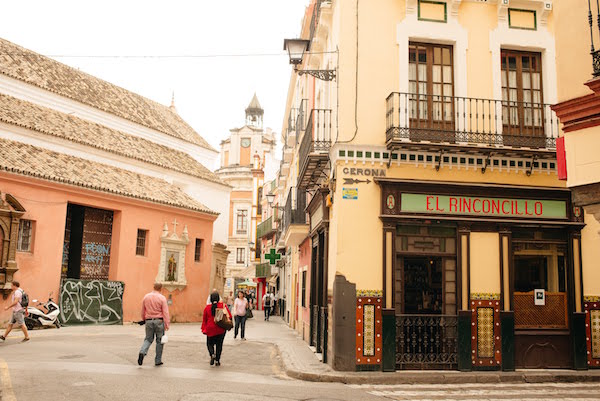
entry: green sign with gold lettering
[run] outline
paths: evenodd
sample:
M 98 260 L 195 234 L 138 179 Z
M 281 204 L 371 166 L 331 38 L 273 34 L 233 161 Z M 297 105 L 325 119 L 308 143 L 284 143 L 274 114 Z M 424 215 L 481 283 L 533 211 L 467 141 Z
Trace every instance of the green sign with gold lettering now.
M 565 201 L 551 200 L 520 199 L 476 197 L 453 195 L 455 196 L 402 193 L 401 198 L 401 212 L 405 212 L 439 214 L 472 215 L 495 217 L 506 217 L 552 219 L 567 219 L 567 206 Z

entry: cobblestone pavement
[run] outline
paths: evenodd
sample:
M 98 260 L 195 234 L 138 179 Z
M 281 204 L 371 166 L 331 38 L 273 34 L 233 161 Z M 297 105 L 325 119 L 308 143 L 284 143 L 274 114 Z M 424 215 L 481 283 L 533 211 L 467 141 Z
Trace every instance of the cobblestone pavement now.
M 536 384 L 522 383 L 516 384 L 510 383 L 497 383 L 493 384 L 446 384 L 442 386 L 438 385 L 405 385 L 401 386 L 387 385 L 372 386 L 368 385 L 352 385 L 351 387 L 388 400 L 407 401 L 455 401 L 459 400 L 480 401 L 504 401 L 509 400 L 528 401 L 555 400 L 559 401 L 576 400 L 580 401 L 589 400 L 600 400 L 600 384 L 592 383 L 544 383 Z

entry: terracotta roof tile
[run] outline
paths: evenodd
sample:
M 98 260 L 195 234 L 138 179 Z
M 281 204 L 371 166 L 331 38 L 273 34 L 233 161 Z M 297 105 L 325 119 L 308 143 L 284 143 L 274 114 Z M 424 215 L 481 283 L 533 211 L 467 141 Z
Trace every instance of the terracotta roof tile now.
M 64 139 L 127 157 L 135 159 L 214 182 L 227 185 L 216 175 L 186 153 L 116 130 L 44 107 L 6 95 L 0 93 L 0 121 L 19 126 Z
M 0 38 L 0 73 L 106 112 L 169 135 L 214 151 L 216 150 L 178 115 L 166 106 L 71 67 Z
M 215 215 L 218 214 L 189 196 L 177 187 L 157 178 L 139 174 L 107 165 L 55 152 L 38 147 L 4 139 L 0 139 L 0 171 L 29 176 L 47 180 L 146 201 Z

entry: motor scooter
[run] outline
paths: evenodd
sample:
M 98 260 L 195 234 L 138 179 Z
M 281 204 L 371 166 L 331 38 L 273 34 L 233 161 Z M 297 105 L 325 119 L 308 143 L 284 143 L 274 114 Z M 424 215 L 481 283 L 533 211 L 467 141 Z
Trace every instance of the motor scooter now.
M 59 307 L 52 299 L 52 293 L 50 293 L 48 301 L 44 303 L 39 302 L 35 299 L 31 301 L 37 306 L 27 306 L 27 315 L 24 320 L 26 326 L 29 330 L 37 328 L 53 326 L 60 329 L 60 325 L 58 318 L 60 311 Z M 46 310 L 45 314 L 39 307 L 41 306 Z

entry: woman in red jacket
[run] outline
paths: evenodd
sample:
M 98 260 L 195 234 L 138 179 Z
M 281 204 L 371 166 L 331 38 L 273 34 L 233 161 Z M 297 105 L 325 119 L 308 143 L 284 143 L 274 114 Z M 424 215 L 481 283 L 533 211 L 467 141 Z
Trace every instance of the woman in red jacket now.
M 210 365 L 220 366 L 220 359 L 222 351 L 223 343 L 226 334 L 226 330 L 220 327 L 215 323 L 214 318 L 217 308 L 224 308 L 227 312 L 231 320 L 232 316 L 230 310 L 221 302 L 219 302 L 220 297 L 218 292 L 213 292 L 210 296 L 210 304 L 206 306 L 203 315 L 202 331 L 207 337 L 207 346 L 210 357 Z

